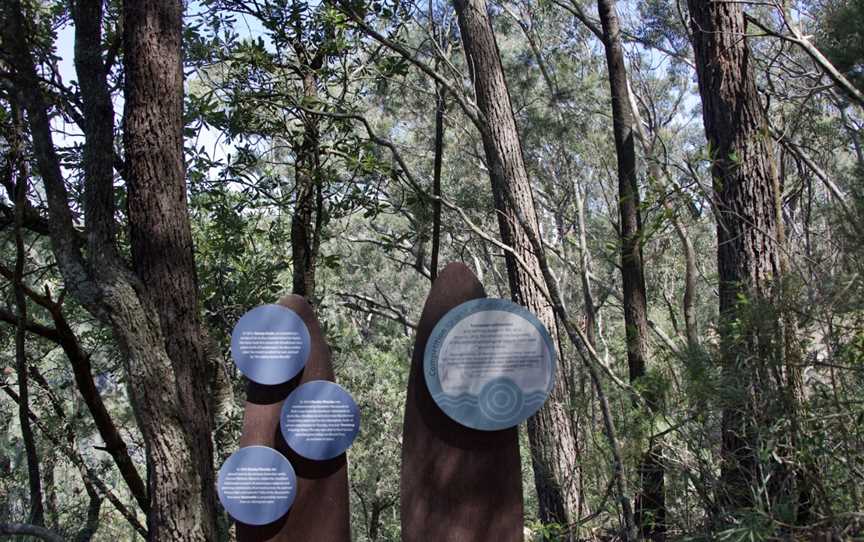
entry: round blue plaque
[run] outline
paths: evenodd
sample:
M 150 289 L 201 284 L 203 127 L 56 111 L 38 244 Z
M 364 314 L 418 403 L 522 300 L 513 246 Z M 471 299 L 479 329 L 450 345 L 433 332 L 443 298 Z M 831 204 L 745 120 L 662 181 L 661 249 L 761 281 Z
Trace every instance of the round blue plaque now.
M 338 385 L 329 381 L 319 380 L 305 383 L 293 391 L 283 403 L 280 426 L 285 441 L 298 454 L 306 458 L 316 460 L 327 460 L 342 454 L 352 443 L 359 431 L 360 420 L 359 409 L 349 393 Z
M 493 431 L 515 426 L 536 412 L 546 400 L 554 384 L 555 352 L 551 337 L 542 323 L 522 306 L 503 299 L 474 299 L 453 308 L 434 327 L 424 351 L 424 373 L 427 386 L 434 400 L 444 413 L 462 425 L 478 430 Z
M 248 446 L 240 449 L 229 457 L 218 472 L 218 494 L 220 501 L 226 510 L 235 520 L 250 525 L 264 525 L 274 522 L 287 513 L 294 501 L 297 488 L 296 475 L 290 463 L 282 454 L 271 448 L 264 446 Z
M 231 353 L 237 367 L 249 379 L 260 384 L 269 385 L 277 385 L 288 381 L 298 374 L 306 364 L 310 351 L 310 334 L 302 319 L 292 310 L 280 305 L 270 304 L 257 307 L 247 312 L 234 327 L 231 339 Z

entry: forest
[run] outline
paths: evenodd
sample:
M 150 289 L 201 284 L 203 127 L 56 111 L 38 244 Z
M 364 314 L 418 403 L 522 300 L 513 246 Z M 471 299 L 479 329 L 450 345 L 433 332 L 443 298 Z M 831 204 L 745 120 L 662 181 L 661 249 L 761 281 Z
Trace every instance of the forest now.
M 400 482 L 406 391 L 419 318 L 432 283 L 449 262 L 463 262 L 493 298 L 511 299 L 536 315 L 555 340 L 558 373 L 547 403 L 518 429 L 526 541 L 651 540 L 850 540 L 864 538 L 864 45 L 864 0 L 203 0 L 1 0 L 0 49 L 0 538 L 84 541 L 235 541 L 238 528 L 216 499 L 216 474 L 239 443 L 248 383 L 230 358 L 231 331 L 244 312 L 293 292 L 311 302 L 331 352 L 336 382 L 351 392 L 362 414 L 362 429 L 347 455 L 351 539 L 357 542 L 427 540 L 402 532 Z

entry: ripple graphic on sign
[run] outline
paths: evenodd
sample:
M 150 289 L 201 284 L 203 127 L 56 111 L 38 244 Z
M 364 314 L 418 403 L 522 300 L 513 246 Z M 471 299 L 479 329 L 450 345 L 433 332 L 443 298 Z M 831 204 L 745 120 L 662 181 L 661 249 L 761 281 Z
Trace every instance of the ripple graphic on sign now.
M 484 414 L 491 419 L 497 421 L 507 421 L 518 415 L 521 411 L 523 406 L 523 395 L 520 389 L 512 380 L 505 378 L 500 378 L 489 382 L 483 387 L 479 397 L 479 405 Z
M 516 425 L 537 411 L 546 399 L 554 384 L 555 350 L 547 330 L 535 316 L 517 304 L 502 299 L 475 299 L 462 304 L 449 311 L 433 329 L 424 353 L 424 376 L 431 395 L 443 412 L 462 425 L 478 430 L 499 430 Z

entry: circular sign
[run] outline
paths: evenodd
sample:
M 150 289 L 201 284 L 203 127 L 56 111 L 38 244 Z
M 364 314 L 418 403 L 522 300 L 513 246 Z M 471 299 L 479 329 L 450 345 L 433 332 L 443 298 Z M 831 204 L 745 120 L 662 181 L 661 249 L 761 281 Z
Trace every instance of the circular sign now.
M 247 312 L 234 327 L 231 339 L 231 353 L 237 367 L 249 379 L 260 384 L 269 385 L 277 385 L 288 381 L 298 374 L 306 364 L 310 351 L 310 334 L 302 319 L 292 310 L 280 305 L 270 304 L 257 307 Z
M 547 330 L 535 316 L 519 305 L 502 299 L 475 299 L 462 304 L 449 311 L 434 327 L 424 351 L 424 373 L 427 386 L 434 400 L 444 413 L 459 423 L 474 429 L 491 431 L 514 427 L 540 409 L 554 385 L 555 350 Z
M 359 409 L 349 393 L 338 385 L 329 381 L 319 380 L 305 383 L 293 391 L 283 403 L 280 424 L 283 437 L 290 447 L 301 456 L 315 460 L 327 460 L 342 454 L 352 443 L 359 431 L 360 420 Z
M 225 461 L 218 474 L 218 494 L 220 501 L 228 513 L 237 521 L 251 525 L 264 525 L 276 521 L 287 513 L 294 501 L 297 488 L 296 475 L 290 463 L 282 454 L 271 448 L 264 446 L 250 446 L 242 448 L 233 454 Z

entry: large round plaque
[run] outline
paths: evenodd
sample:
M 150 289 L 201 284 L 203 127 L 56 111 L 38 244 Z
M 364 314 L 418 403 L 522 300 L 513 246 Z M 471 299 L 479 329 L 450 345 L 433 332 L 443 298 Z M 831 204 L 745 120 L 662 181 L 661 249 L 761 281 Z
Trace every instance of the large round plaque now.
M 289 446 L 300 455 L 308 459 L 319 460 L 331 459 L 343 453 L 352 443 L 359 431 L 360 418 L 359 409 L 351 395 L 340 386 L 330 381 L 319 380 L 305 383 L 293 391 L 283 403 L 280 425 L 283 437 Z
M 218 494 L 220 501 L 228 513 L 237 521 L 251 525 L 264 525 L 276 521 L 287 513 L 294 501 L 297 489 L 296 475 L 289 461 L 277 451 L 265 446 L 251 446 L 242 448 L 230 456 L 219 470 L 218 479 Z
M 462 304 L 449 311 L 437 324 L 430 335 L 424 354 L 424 373 L 427 386 L 434 400 L 444 413 L 459 423 L 474 429 L 490 431 L 504 429 L 517 425 L 539 410 L 553 387 L 555 366 L 555 350 L 548 332 L 535 316 L 519 305 L 502 299 L 475 299 Z
M 292 310 L 281 305 L 270 304 L 257 307 L 246 313 L 234 327 L 231 339 L 231 353 L 237 367 L 249 379 L 260 384 L 269 385 L 277 385 L 288 381 L 298 374 L 305 365 L 310 353 L 310 334 L 302 319 Z

